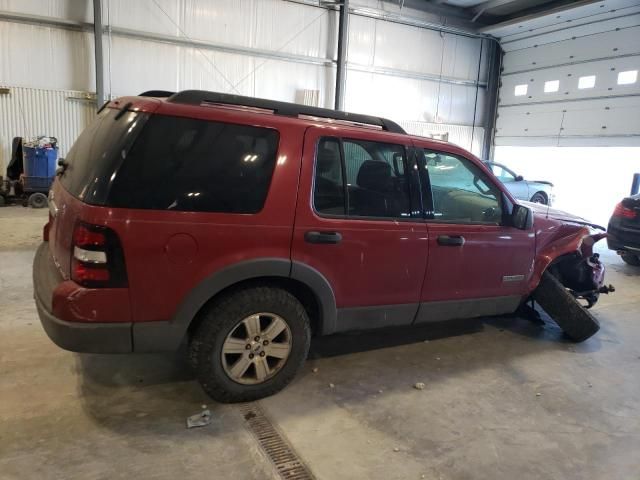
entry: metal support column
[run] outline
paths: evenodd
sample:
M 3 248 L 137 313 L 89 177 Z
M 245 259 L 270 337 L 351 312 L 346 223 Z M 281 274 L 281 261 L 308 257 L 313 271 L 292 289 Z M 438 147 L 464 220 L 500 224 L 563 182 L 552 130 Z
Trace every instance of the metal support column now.
M 493 156 L 493 143 L 495 134 L 495 130 L 498 99 L 498 95 L 500 84 L 500 72 L 503 52 L 499 44 L 495 41 L 488 41 L 488 72 L 487 87 L 485 99 L 485 119 L 483 123 L 485 128 L 484 138 L 481 158 L 484 160 L 491 160 Z
M 338 40 L 337 59 L 337 67 L 335 93 L 335 110 L 344 110 L 344 98 L 346 86 L 346 59 L 348 47 L 348 38 L 349 8 L 349 0 L 343 0 L 339 10 Z
M 102 13 L 102 0 L 93 0 L 94 22 L 94 33 L 95 55 L 96 99 L 97 108 L 99 108 L 105 103 L 104 84 L 104 70 L 103 47 L 103 36 Z

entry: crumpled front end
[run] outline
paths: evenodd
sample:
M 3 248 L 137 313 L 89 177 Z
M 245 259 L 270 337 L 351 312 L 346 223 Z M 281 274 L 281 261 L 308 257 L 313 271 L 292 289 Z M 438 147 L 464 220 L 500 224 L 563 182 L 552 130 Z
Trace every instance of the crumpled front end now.
M 575 298 L 585 300 L 587 309 L 592 307 L 597 301 L 601 293 L 607 294 L 615 290 L 613 286 L 604 284 L 606 266 L 600 261 L 599 254 L 592 251 L 596 242 L 606 237 L 606 233 L 591 233 L 580 237 L 575 251 L 556 257 L 548 267 L 549 271 L 566 287 Z

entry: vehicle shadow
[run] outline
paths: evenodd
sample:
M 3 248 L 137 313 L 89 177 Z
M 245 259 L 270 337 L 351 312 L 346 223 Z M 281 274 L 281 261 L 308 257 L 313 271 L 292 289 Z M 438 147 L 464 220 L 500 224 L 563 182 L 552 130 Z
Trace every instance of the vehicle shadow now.
M 586 353 L 598 350 L 601 345 L 597 336 L 582 344 L 575 344 L 564 338 L 560 329 L 547 316 L 544 324 L 537 324 L 517 316 L 510 315 L 412 327 L 340 334 L 313 339 L 309 355 L 310 364 L 323 365 L 321 369 L 332 369 L 345 383 L 363 380 L 357 368 L 350 372 L 351 364 L 366 355 L 366 362 L 402 364 L 402 374 L 393 369 L 378 371 L 385 378 L 377 378 L 392 388 L 398 382 L 398 388 L 406 389 L 406 381 L 397 377 L 418 377 L 428 370 L 435 372 L 431 380 L 444 379 L 497 363 L 506 364 L 516 357 L 524 357 L 547 350 L 567 350 L 578 353 Z M 186 417 L 199 412 L 203 404 L 212 411 L 213 417 L 220 420 L 208 432 L 208 436 L 238 428 L 237 413 L 228 405 L 217 404 L 206 395 L 197 382 L 194 373 L 186 360 L 185 349 L 173 354 L 93 355 L 80 353 L 76 357 L 80 393 L 86 413 L 101 426 L 128 435 L 162 435 L 173 436 L 184 429 Z M 448 357 L 447 368 L 443 371 L 434 359 L 434 352 L 443 352 Z M 304 383 L 312 373 L 309 364 L 301 373 L 295 383 Z M 431 347 L 423 349 L 412 344 L 430 342 Z M 354 392 L 356 396 L 369 394 L 365 392 Z M 366 352 L 380 351 L 374 355 Z

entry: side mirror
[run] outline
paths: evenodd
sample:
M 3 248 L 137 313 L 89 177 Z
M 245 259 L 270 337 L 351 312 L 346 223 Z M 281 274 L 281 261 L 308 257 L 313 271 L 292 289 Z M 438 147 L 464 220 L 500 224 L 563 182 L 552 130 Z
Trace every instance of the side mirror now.
M 524 179 L 522 175 L 518 175 L 515 177 L 515 181 L 523 181 Z
M 514 204 L 511 217 L 512 222 L 512 226 L 518 229 L 524 230 L 528 230 L 532 228 L 533 224 L 533 211 L 529 208 L 518 204 Z

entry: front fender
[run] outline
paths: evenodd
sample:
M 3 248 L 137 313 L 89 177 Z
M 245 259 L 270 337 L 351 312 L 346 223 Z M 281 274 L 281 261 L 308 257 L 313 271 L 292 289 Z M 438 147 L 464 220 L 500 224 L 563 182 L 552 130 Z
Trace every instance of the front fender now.
M 563 225 L 558 231 L 546 237 L 543 232 L 536 232 L 538 248 L 534 262 L 534 271 L 529 281 L 529 291 L 533 291 L 538 286 L 543 274 L 551 264 L 561 257 L 570 254 L 578 253 L 582 258 L 589 259 L 593 254 L 593 247 L 596 242 L 606 237 L 606 233 L 596 232 L 585 226 L 576 227 L 567 225 Z M 599 278 L 597 282 L 601 285 L 604 279 L 604 270 L 602 267 L 597 274 Z

